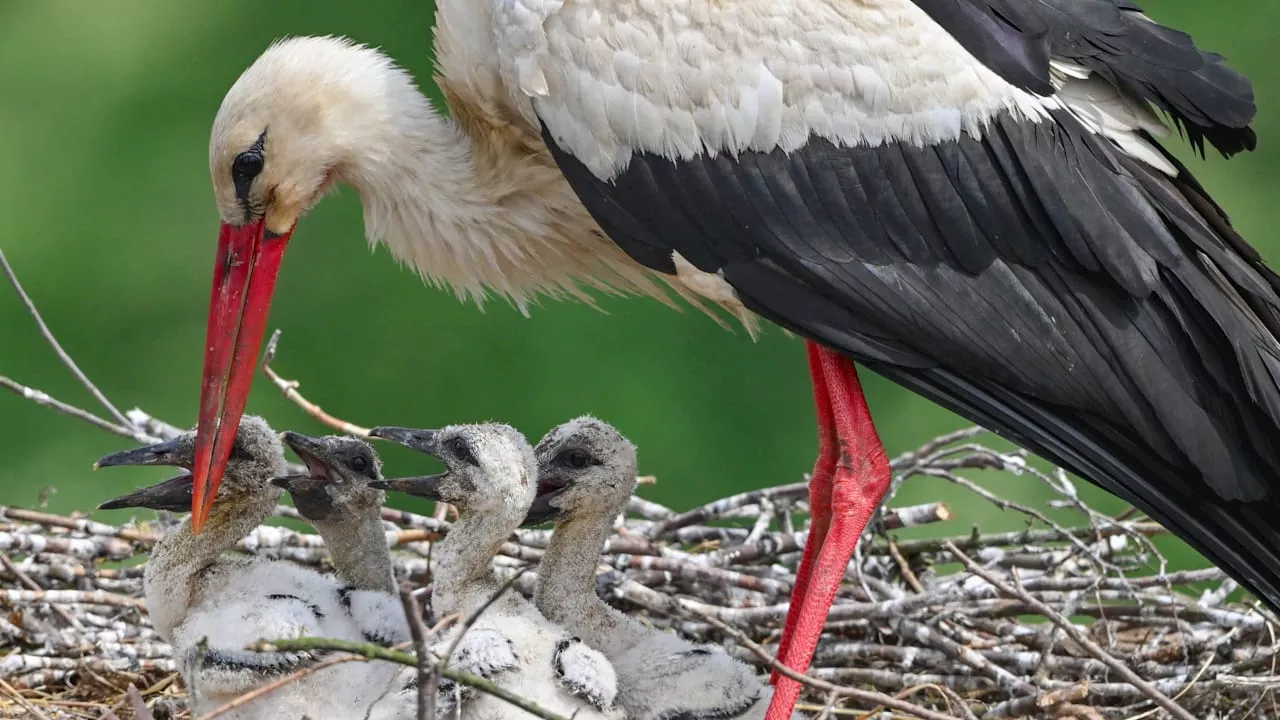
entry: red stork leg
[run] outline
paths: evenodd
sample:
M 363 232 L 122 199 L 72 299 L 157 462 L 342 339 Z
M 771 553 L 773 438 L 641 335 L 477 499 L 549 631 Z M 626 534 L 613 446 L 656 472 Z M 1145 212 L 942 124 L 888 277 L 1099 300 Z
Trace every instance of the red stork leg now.
M 853 361 L 810 341 L 807 346 L 814 387 L 819 433 L 819 453 L 810 482 L 811 525 L 779 647 L 779 662 L 803 674 L 808 669 L 825 621 L 857 542 L 890 485 L 891 475 L 887 456 L 872 421 Z M 775 672 L 772 678 L 775 689 L 765 720 L 790 720 L 801 690 L 801 683 Z
M 836 468 L 837 452 L 836 429 L 829 389 L 823 366 L 823 347 L 808 341 L 806 347 L 814 390 L 819 440 L 818 455 L 809 483 L 811 515 L 809 533 L 798 570 L 792 596 L 792 609 L 801 604 L 809 585 L 814 562 L 826 538 L 831 517 L 831 501 L 832 479 Z M 788 611 L 778 650 L 778 658 L 787 658 L 800 612 Z M 776 685 L 784 676 L 775 670 L 770 680 Z

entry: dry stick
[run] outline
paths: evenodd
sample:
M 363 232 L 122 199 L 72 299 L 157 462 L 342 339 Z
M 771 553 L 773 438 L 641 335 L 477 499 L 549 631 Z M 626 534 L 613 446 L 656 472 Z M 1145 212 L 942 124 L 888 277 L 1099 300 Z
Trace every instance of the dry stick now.
M 0 601 L 13 605 L 25 602 L 29 603 L 36 602 L 84 605 L 100 605 L 132 608 L 146 610 L 145 602 L 141 599 L 101 590 L 84 591 L 70 590 L 10 590 L 0 589 Z
M 29 702 L 11 685 L 2 678 L 0 678 L 0 687 L 4 692 L 12 697 L 20 705 L 25 709 L 32 713 L 32 716 L 41 720 L 50 720 L 50 718 L 37 707 Z
M 294 651 L 337 651 L 351 653 L 357 658 L 385 660 L 412 667 L 418 663 L 413 655 L 388 649 L 372 643 L 317 637 L 301 637 L 297 638 L 260 642 L 250 645 L 248 649 L 259 652 Z M 505 701 L 544 720 L 570 720 L 563 716 L 544 709 L 534 702 L 527 700 L 484 678 L 450 668 L 442 668 L 441 674 L 454 682 L 467 685 Z
M 276 373 L 271 366 L 276 354 L 282 330 L 276 328 L 268 343 L 261 361 L 261 368 L 264 374 L 280 389 L 284 396 L 311 416 L 323 424 L 344 433 L 365 438 L 369 436 L 369 429 L 354 424 L 333 416 L 326 412 L 318 405 L 306 399 L 298 390 L 301 382 L 294 380 L 285 380 Z
M 915 715 L 923 720 L 956 720 L 954 715 L 945 715 L 881 693 L 838 685 L 797 672 L 783 664 L 767 651 L 744 633 L 728 625 L 711 615 L 690 607 L 681 607 L 681 609 L 699 618 L 733 638 L 754 654 L 771 668 L 790 678 L 815 689 Z
M 366 662 L 374 658 L 358 654 L 339 656 L 327 659 L 294 672 L 265 685 L 260 686 L 242 694 L 201 716 L 196 720 L 210 720 L 253 701 L 282 687 L 328 667 L 349 662 Z
M 942 685 L 930 684 L 924 684 L 913 687 L 908 687 L 893 696 L 902 700 L 925 690 L 931 690 L 941 695 L 946 702 L 948 711 L 951 710 L 953 701 L 966 720 L 978 720 L 963 699 L 952 689 Z
M 20 582 L 30 589 L 43 592 L 44 588 L 37 583 L 13 563 L 6 553 L 0 552 L 0 564 Z M 61 607 L 55 604 L 50 604 L 49 607 L 73 627 L 79 630 L 84 630 L 83 624 Z
M 80 382 L 109 413 L 117 422 L 129 427 L 129 421 L 108 399 L 84 373 L 70 356 L 62 347 L 43 319 L 34 303 L 22 286 L 2 250 L 0 250 L 0 264 L 14 289 L 39 327 L 40 332 L 64 364 Z
M 184 430 L 165 421 L 155 417 L 138 407 L 134 407 L 125 413 L 132 425 L 149 435 L 155 437 L 157 441 L 171 440 L 182 434 Z
M 26 522 L 78 531 L 90 535 L 116 537 L 133 542 L 152 543 L 158 539 L 158 534 L 125 527 L 117 527 L 93 521 L 87 518 L 75 518 L 37 511 L 0 505 L 0 517 L 6 517 Z
M 464 620 L 458 632 L 447 648 L 441 660 L 436 666 L 437 674 L 433 674 L 433 681 L 438 683 L 439 676 L 438 672 L 446 665 L 463 637 L 486 610 L 496 602 L 530 569 L 526 566 L 516 571 L 489 599 Z
M 1066 618 L 1022 589 L 1010 586 L 980 566 L 948 540 L 945 544 L 946 549 L 965 565 L 970 572 L 981 577 L 1002 593 L 1018 598 L 1060 628 L 1075 642 L 1101 661 L 1178 720 L 1197 720 L 1194 716 L 1173 701 L 1087 637 Z
M 899 550 L 893 538 L 889 536 L 888 541 L 888 549 L 891 556 L 897 565 L 901 574 L 904 579 L 917 594 L 926 592 L 914 573 L 911 569 L 908 562 Z
M 417 661 L 416 665 L 418 686 L 417 701 L 417 720 L 435 719 L 436 713 L 436 690 L 439 681 L 432 683 L 435 667 L 440 663 L 433 663 L 432 671 L 428 672 L 427 665 L 429 661 L 426 640 L 428 631 L 423 622 L 421 608 L 410 587 L 406 586 L 401 589 L 400 594 L 402 605 L 410 631 Z
M 5 376 L 0 375 L 0 386 L 10 390 L 26 399 L 87 422 L 114 434 L 146 442 L 155 440 L 126 426 L 118 425 L 100 417 L 90 412 L 68 404 L 53 397 L 43 391 L 19 383 Z

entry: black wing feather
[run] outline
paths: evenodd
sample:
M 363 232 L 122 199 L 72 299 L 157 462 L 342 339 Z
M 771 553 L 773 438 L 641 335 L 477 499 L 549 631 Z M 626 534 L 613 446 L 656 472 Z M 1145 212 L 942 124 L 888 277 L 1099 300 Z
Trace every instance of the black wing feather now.
M 936 22 L 944 27 L 971 55 L 1012 84 L 1041 95 L 1052 94 L 1048 63 L 1053 57 L 1081 65 L 1134 96 L 1152 102 L 1171 117 L 1200 153 L 1206 140 L 1226 156 L 1256 148 L 1256 135 L 1249 126 L 1256 112 L 1252 86 L 1246 77 L 1227 66 L 1221 55 L 1200 50 L 1189 35 L 1148 20 L 1137 4 L 1123 0 L 912 0 Z
M 642 153 L 613 182 L 602 182 L 543 133 L 562 170 L 608 234 L 616 220 L 631 234 L 645 233 L 644 245 L 678 251 L 702 270 L 722 273 L 750 309 L 789 329 L 845 352 L 865 366 L 1033 450 L 1142 508 L 1274 605 L 1280 605 L 1280 455 L 1280 347 L 1269 321 L 1280 307 L 1275 275 L 1252 254 L 1236 251 L 1242 242 L 1195 184 L 1147 168 L 1063 113 L 1038 124 L 997 116 L 984 136 L 928 146 L 839 147 L 816 137 L 798 151 L 709 156 L 678 162 Z

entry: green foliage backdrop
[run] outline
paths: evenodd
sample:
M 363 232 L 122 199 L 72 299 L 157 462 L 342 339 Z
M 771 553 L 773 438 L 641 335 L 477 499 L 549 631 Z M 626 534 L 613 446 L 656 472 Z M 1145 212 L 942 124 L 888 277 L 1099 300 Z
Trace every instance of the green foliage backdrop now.
M 383 48 L 413 72 L 430 93 L 432 3 L 388 0 L 359 3 L 228 0 L 222 2 L 11 0 L 0 7 L 0 243 L 68 350 L 122 408 L 137 405 L 178 424 L 194 423 L 207 301 L 217 222 L 207 175 L 207 131 L 225 90 L 273 38 L 291 34 L 343 34 Z M 549 426 L 586 411 L 613 422 L 641 446 L 642 471 L 660 479 L 645 495 L 681 508 L 741 489 L 795 480 L 808 470 L 815 450 L 812 410 L 802 344 L 771 328 L 759 342 L 718 328 L 697 312 L 676 313 L 652 301 L 608 298 L 599 311 L 575 304 L 544 302 L 526 319 L 505 304 L 491 303 L 483 313 L 435 289 L 364 243 L 358 198 L 349 190 L 324 202 L 299 226 L 285 262 L 270 325 L 285 331 L 277 368 L 328 410 L 357 422 L 428 426 L 493 418 L 511 422 L 536 439 Z M 1270 258 L 1280 257 L 1271 205 L 1280 168 L 1280 70 L 1275 47 L 1280 5 L 1272 0 L 1239 0 L 1226 6 L 1197 0 L 1146 0 L 1152 16 L 1193 33 L 1202 46 L 1222 53 L 1256 82 L 1262 150 L 1227 162 L 1215 157 L 1192 164 L 1241 229 Z M 52 511 L 88 510 L 105 497 L 162 477 L 159 471 L 89 472 L 93 459 L 129 443 L 8 394 L 0 394 L 0 503 L 35 505 L 45 496 Z M 0 373 L 84 405 L 89 400 L 53 357 L 13 295 L 0 286 Z M 894 454 L 964 422 L 879 377 L 867 376 L 868 393 L 883 439 Z M 993 530 L 1020 522 L 989 507 L 957 502 L 949 487 L 921 479 L 906 484 L 901 501 L 952 497 L 956 532 L 976 523 Z M 322 430 L 258 377 L 249 410 L 266 414 L 278 429 Z M 1029 479 L 992 479 L 1006 496 L 1034 501 L 1043 492 Z M 428 461 L 397 450 L 384 451 L 394 472 L 424 470 Z

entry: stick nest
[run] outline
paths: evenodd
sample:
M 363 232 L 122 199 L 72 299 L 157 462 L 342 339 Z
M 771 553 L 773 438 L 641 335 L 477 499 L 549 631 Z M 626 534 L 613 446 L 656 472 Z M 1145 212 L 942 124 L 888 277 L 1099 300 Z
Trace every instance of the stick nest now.
M 938 503 L 886 509 L 864 538 L 833 608 L 815 659 L 805 708 L 838 716 L 877 709 L 842 691 L 850 686 L 898 696 L 946 718 L 1031 717 L 1122 718 L 1167 716 L 1155 696 L 1175 703 L 1196 718 L 1274 717 L 1273 690 L 1278 687 L 1276 625 L 1257 607 L 1224 603 L 1234 585 L 1217 569 L 1169 572 L 1150 538 L 1162 528 L 1141 518 L 1105 516 L 1082 503 L 1064 473 L 1040 473 L 1017 453 L 1000 453 L 973 442 L 976 429 L 951 434 L 894 460 L 895 483 L 916 474 L 946 478 L 990 502 L 1028 515 L 1026 530 L 935 539 L 898 540 L 896 530 L 950 519 L 948 507 Z M 139 699 L 156 719 L 188 717 L 170 648 L 152 631 L 142 598 L 143 563 L 148 549 L 174 517 L 116 527 L 86 519 L 0 506 L 0 600 L 6 606 L 0 629 L 7 652 L 0 660 L 0 710 L 21 717 L 74 718 L 141 717 Z M 774 651 L 806 533 L 794 524 L 806 516 L 806 484 L 796 483 L 735 495 L 681 514 L 636 496 L 602 554 L 597 591 L 614 605 L 657 626 L 716 643 L 768 671 L 760 651 Z M 448 521 L 387 508 L 383 514 L 398 576 L 416 585 L 430 585 L 431 543 L 448 532 Z M 1014 472 L 1045 483 L 1083 519 L 1077 528 L 1064 527 L 1040 510 L 1005 501 L 956 473 L 962 469 Z M 331 570 L 321 537 L 267 524 L 243 540 L 237 549 Z M 551 532 L 535 529 L 516 532 L 493 563 L 497 573 L 509 578 L 538 561 Z M 516 590 L 531 596 L 537 573 L 528 570 L 515 583 Z M 292 507 L 280 506 L 278 516 L 298 518 Z M 1209 588 L 1191 595 L 1188 584 Z

